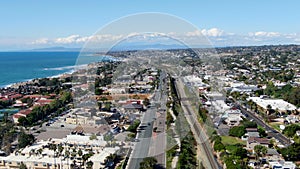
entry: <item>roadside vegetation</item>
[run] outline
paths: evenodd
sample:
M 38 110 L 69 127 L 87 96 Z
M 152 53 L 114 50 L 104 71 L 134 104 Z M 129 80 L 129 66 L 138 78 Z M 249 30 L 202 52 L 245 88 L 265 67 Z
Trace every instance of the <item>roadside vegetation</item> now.
M 178 164 L 177 162 L 177 169 L 196 169 L 197 167 L 196 150 L 197 144 L 195 139 L 192 133 L 190 131 L 184 138 L 181 142 L 180 152 Z

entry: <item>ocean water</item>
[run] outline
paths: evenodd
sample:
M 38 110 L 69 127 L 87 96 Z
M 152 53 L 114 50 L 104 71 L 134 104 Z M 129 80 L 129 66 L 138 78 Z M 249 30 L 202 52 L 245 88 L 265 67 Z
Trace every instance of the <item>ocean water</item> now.
M 65 73 L 72 72 L 77 65 L 79 59 L 81 64 L 87 64 L 91 62 L 99 61 L 103 60 L 104 56 L 97 57 L 92 55 L 88 55 L 84 56 L 84 60 L 82 54 L 79 58 L 79 52 L 0 52 L 0 88 L 5 87 L 14 83 L 27 81 L 32 79 L 39 78 L 56 76 Z

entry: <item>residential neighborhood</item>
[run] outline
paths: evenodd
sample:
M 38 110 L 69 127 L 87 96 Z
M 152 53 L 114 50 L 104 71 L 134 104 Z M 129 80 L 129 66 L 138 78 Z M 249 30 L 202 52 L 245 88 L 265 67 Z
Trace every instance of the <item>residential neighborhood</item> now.
M 21 166 L 32 168 L 137 168 L 152 160 L 164 168 L 175 168 L 191 161 L 190 168 L 199 166 L 217 168 L 284 168 L 294 169 L 299 166 L 300 130 L 299 121 L 300 104 L 299 100 L 300 78 L 300 60 L 299 45 L 277 46 L 216 48 L 223 68 L 216 70 L 216 63 L 209 64 L 200 57 L 210 54 L 211 50 L 196 49 L 160 50 L 116 52 L 109 53 L 114 57 L 127 56 L 126 60 L 92 63 L 76 72 L 58 77 L 36 79 L 1 89 L 0 94 L 0 109 L 2 117 L 2 130 L 9 131 L 2 134 L 0 164 L 0 168 L 17 168 Z M 133 64 L 139 61 L 150 63 L 137 67 Z M 187 160 L 185 156 L 192 156 Z M 202 56 L 195 57 L 198 53 Z

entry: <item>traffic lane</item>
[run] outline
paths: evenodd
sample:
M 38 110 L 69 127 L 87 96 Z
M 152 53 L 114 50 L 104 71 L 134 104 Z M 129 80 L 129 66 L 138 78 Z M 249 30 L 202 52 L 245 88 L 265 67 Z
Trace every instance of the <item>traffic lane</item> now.
M 240 109 L 244 115 L 245 114 L 246 114 L 252 119 L 259 125 L 266 129 L 270 135 L 271 136 L 275 138 L 281 142 L 281 143 L 285 145 L 285 144 L 289 144 L 291 143 L 289 139 L 285 137 L 282 133 L 280 133 L 271 127 L 265 124 L 265 122 L 263 121 L 251 112 L 248 111 L 239 105 Z

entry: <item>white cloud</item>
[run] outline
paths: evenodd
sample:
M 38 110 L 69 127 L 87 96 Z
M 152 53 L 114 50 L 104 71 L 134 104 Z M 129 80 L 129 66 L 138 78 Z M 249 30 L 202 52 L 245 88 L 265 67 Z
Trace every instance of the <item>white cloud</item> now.
M 41 38 L 36 40 L 32 42 L 30 43 L 34 45 L 39 45 L 48 44 L 50 42 L 48 38 Z
M 210 28 L 212 29 L 208 29 L 196 30 L 192 32 L 188 32 L 187 31 L 186 36 L 200 36 L 202 35 L 210 37 L 218 37 L 224 35 L 224 31 L 220 29 L 216 28 Z
M 97 44 L 108 44 L 113 43 L 120 40 L 123 40 L 129 37 L 140 36 L 141 38 L 145 37 L 149 42 L 153 39 L 158 38 L 162 38 L 161 34 L 175 39 L 178 37 L 182 38 L 187 42 L 197 42 L 192 40 L 197 38 L 197 36 L 206 36 L 214 45 L 219 46 L 228 46 L 252 45 L 275 44 L 289 44 L 293 43 L 298 44 L 300 41 L 300 34 L 293 33 L 287 34 L 276 32 L 268 32 L 264 31 L 250 32 L 247 34 L 238 34 L 226 32 L 218 28 L 212 28 L 208 29 L 205 29 L 182 33 L 173 32 L 162 34 L 156 33 L 144 35 L 139 33 L 134 32 L 126 35 L 121 34 L 117 35 L 107 34 L 87 36 L 81 36 L 76 34 L 64 37 L 54 38 L 55 39 L 41 38 L 30 42 L 31 45 L 39 46 L 56 45 L 77 46 L 81 46 L 87 42 L 91 42 Z
M 260 31 L 256 32 L 253 33 L 251 32 L 250 31 L 249 36 L 266 37 L 277 37 L 281 36 L 281 34 L 277 32 L 269 32 Z
M 217 28 L 212 28 L 207 30 L 205 29 L 201 30 L 201 33 L 205 36 L 210 36 L 214 37 L 221 36 L 223 35 L 224 31 Z
M 71 36 L 60 38 L 58 38 L 54 40 L 54 43 L 60 44 L 64 44 L 77 43 L 77 39 L 79 42 L 81 38 L 79 35 L 69 35 Z

